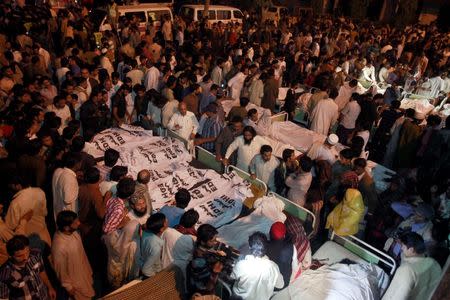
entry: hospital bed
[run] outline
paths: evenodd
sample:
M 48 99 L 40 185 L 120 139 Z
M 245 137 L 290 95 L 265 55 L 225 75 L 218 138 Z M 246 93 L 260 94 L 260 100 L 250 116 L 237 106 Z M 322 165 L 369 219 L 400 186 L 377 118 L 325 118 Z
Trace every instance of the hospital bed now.
M 325 142 L 326 136 L 314 132 L 308 129 L 299 126 L 290 121 L 284 122 L 281 117 L 272 118 L 271 133 L 270 138 L 274 140 L 287 145 L 302 153 L 307 153 L 312 144 L 318 142 Z M 372 171 L 372 175 L 375 182 L 375 185 L 378 192 L 382 192 L 388 188 L 389 183 L 384 180 L 391 177 L 397 173 L 375 162 L 368 160 L 368 166 Z M 338 143 L 335 148 L 339 150 L 344 148 L 344 146 Z M 369 155 L 369 151 L 365 151 L 365 158 L 367 159 Z
M 298 107 L 295 109 L 293 121 L 305 127 L 308 125 L 308 112 L 303 109 L 299 107 Z
M 393 275 L 397 266 L 395 261 L 392 257 L 370 245 L 356 237 L 351 235 L 349 236 L 340 236 L 332 232 L 329 241 L 325 242 L 313 255 L 313 258 L 317 260 L 322 261 L 327 264 L 331 264 L 339 262 L 346 258 L 359 263 L 370 263 L 380 265 L 386 270 L 389 275 Z
M 307 225 L 310 225 L 311 231 L 308 235 L 308 238 L 310 238 L 316 225 L 316 218 L 314 214 L 314 213 L 290 200 L 281 196 L 278 194 L 273 192 L 269 192 L 267 196 L 272 196 L 282 201 L 285 205 L 284 210 L 285 214 L 288 214 L 302 221 L 304 228 L 306 224 Z
M 288 114 L 285 112 L 280 112 L 270 117 L 271 123 L 271 124 L 277 122 L 283 122 L 288 120 Z
M 331 233 L 330 240 L 321 246 L 312 257 L 325 265 L 317 269 L 310 269 L 303 271 L 299 278 L 290 283 L 288 287 L 274 295 L 273 299 L 278 300 L 301 299 L 339 299 L 370 300 L 380 299 L 388 287 L 390 278 L 395 273 L 396 263 L 391 257 L 353 236 L 348 236 L 344 237 Z M 345 258 L 347 261 L 342 262 Z
M 229 173 L 234 171 L 236 174 L 246 181 L 250 182 L 250 183 L 256 187 L 261 191 L 262 195 L 266 195 L 268 190 L 267 186 L 264 182 L 257 178 L 256 179 L 252 179 L 250 174 L 247 172 L 233 165 L 228 165 L 225 172 Z
M 194 156 L 194 148 L 193 141 L 191 140 L 187 140 L 174 131 L 169 129 L 165 129 L 164 136 L 166 136 L 180 140 L 184 144 L 186 149 Z
M 197 161 L 198 161 L 206 167 L 210 169 L 214 170 L 220 174 L 224 173 L 224 168 L 222 163 L 221 161 L 217 161 L 215 155 L 210 152 L 207 150 L 199 146 L 195 146 L 195 157 Z

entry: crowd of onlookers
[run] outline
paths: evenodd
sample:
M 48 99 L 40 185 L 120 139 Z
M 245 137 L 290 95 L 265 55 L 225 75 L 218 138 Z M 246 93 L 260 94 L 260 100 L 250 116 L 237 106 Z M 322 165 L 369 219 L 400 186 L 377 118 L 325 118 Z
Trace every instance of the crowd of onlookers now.
M 178 190 L 173 204 L 155 212 L 148 192 L 149 170 L 142 170 L 136 178 L 129 178 L 127 166 L 119 165 L 120 152 L 109 148 L 100 158 L 92 140 L 96 134 L 107 128 L 130 124 L 149 129 L 167 128 L 214 154 L 224 165 L 233 164 L 265 182 L 269 189 L 312 211 L 318 219 L 311 245 L 320 244 L 329 228 L 340 235 L 356 235 L 399 260 L 404 255 L 418 259 L 427 254 L 443 265 L 447 259 L 450 209 L 450 120 L 443 112 L 450 93 L 450 35 L 432 24 L 393 28 L 389 25 L 325 16 L 299 16 L 261 24 L 251 14 L 241 23 L 188 22 L 178 16 L 162 19 L 160 28 L 149 22 L 144 33 L 139 30 L 137 17 L 117 19 L 107 10 L 113 30 L 104 32 L 99 40 L 94 39 L 96 30 L 85 6 L 54 12 L 45 7 L 26 7 L 20 2 L 4 1 L 0 6 L 0 213 L 0 282 L 0 298 L 19 299 L 87 299 L 102 295 L 140 276 L 147 278 L 174 264 L 182 268 L 188 294 L 214 294 L 219 276 L 226 268 L 220 257 L 226 254 L 216 248 L 217 229 L 207 224 L 196 227 L 199 216 L 195 210 L 185 210 L 190 200 L 189 190 Z M 268 299 L 275 289 L 281 289 L 298 277 L 297 271 L 311 266 L 306 255 L 311 249 L 301 224 L 289 219 L 284 223 L 275 223 L 270 232 L 252 234 L 249 240 L 249 254 L 229 272 L 234 281 L 233 292 L 244 299 Z M 267 117 L 279 111 L 286 111 L 290 121 L 302 110 L 309 130 L 327 136 L 324 143 L 314 143 L 308 152 L 299 157 L 289 148 L 278 158 L 264 139 Z M 413 93 L 426 97 L 435 108 L 429 116 L 418 110 L 401 108 L 401 100 Z M 393 170 L 385 191 L 378 190 L 371 171 L 374 161 Z M 429 288 L 416 283 L 425 280 L 421 277 L 407 291 L 422 296 Z M 221 102 L 232 98 L 237 103 L 226 116 Z M 427 259 L 427 274 L 436 273 L 440 266 Z M 249 272 L 249 266 L 256 263 L 268 272 Z M 279 87 L 288 87 L 286 98 L 279 102 Z M 261 116 L 256 109 L 247 109 L 250 103 L 265 108 Z M 409 270 L 402 269 L 400 283 L 415 266 L 412 262 Z M 389 289 L 388 297 L 399 297 Z

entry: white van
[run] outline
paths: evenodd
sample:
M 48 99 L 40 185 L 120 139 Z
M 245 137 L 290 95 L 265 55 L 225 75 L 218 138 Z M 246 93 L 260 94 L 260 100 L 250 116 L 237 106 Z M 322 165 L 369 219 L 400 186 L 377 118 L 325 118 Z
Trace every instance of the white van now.
M 208 23 L 211 24 L 217 23 L 220 21 L 226 24 L 232 22 L 237 23 L 235 22 L 241 23 L 243 22 L 244 14 L 237 8 L 226 6 L 214 5 L 210 5 L 209 10 Z M 204 5 L 183 5 L 180 9 L 179 15 L 188 21 L 201 21 L 204 11 Z
M 262 15 L 262 22 L 265 22 L 266 20 L 270 20 L 279 22 L 282 18 L 287 16 L 289 13 L 287 7 L 281 6 L 276 6 L 275 5 L 265 8 L 263 8 Z
M 138 4 L 140 5 L 118 6 L 119 18 L 124 18 L 131 19 L 134 17 L 138 18 L 139 22 L 139 30 L 144 33 L 150 20 L 153 20 L 153 24 L 156 29 L 160 28 L 162 20 L 167 16 L 173 21 L 173 17 L 170 5 L 152 4 Z M 111 30 L 111 26 L 107 22 L 107 18 L 105 17 L 100 26 L 100 31 Z

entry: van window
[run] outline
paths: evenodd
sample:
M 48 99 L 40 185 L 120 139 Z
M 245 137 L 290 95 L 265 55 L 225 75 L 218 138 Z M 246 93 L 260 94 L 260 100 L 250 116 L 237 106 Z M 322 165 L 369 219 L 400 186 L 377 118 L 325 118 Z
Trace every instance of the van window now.
M 208 19 L 211 20 L 215 20 L 216 18 L 216 11 L 214 10 L 209 10 L 209 14 Z M 197 20 L 201 20 L 203 18 L 203 14 L 204 10 L 198 10 L 197 13 Z
M 132 17 L 137 17 L 140 23 L 141 22 L 146 22 L 146 19 L 145 12 L 141 11 L 137 12 L 125 12 L 125 15 L 126 19 L 130 20 L 134 18 Z
M 194 9 L 189 7 L 183 7 L 181 11 L 181 14 L 182 16 L 191 20 L 193 20 L 194 16 Z
M 231 11 L 227 10 L 217 10 L 217 19 L 220 20 L 226 20 L 231 19 Z
M 241 19 L 243 19 L 243 15 L 241 11 L 237 10 L 234 10 L 233 13 L 234 18 Z
M 153 21 L 163 21 L 166 16 L 169 16 L 170 18 L 170 14 L 169 10 L 151 10 L 153 11 L 148 11 L 148 18 L 150 21 L 150 17 Z

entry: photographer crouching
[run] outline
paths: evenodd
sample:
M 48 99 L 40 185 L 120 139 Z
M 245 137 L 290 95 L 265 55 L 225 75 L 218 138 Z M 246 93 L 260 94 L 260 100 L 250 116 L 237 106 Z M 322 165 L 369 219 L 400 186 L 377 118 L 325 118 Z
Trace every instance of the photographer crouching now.
M 197 231 L 197 241 L 192 260 L 187 267 L 187 286 L 190 297 L 195 294 L 206 295 L 214 295 L 221 296 L 222 292 L 222 286 L 218 282 L 219 276 L 224 282 L 230 283 L 230 276 L 235 262 L 240 255 L 236 250 L 217 241 L 217 230 L 212 226 L 208 224 L 202 224 Z

